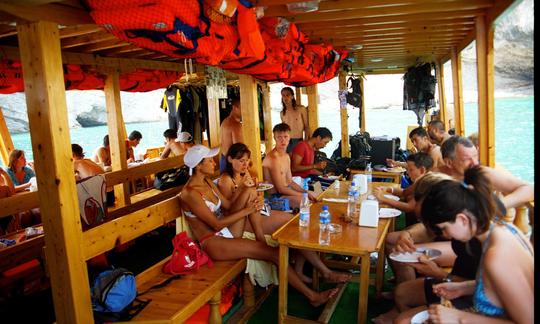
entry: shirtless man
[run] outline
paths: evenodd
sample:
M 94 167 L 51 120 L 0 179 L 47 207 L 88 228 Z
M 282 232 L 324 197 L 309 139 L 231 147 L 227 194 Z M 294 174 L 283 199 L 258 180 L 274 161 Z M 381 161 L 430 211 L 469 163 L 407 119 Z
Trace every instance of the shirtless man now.
M 103 168 L 93 161 L 89 159 L 85 159 L 84 156 L 83 150 L 81 146 L 77 144 L 72 144 L 72 154 L 74 165 L 74 169 L 77 180 L 83 179 L 99 174 L 103 174 L 104 172 Z
M 444 160 L 444 166 L 439 169 L 439 171 L 447 174 L 459 180 L 463 179 L 465 171 L 471 167 L 479 164 L 478 155 L 478 151 L 472 142 L 467 137 L 453 136 L 444 142 L 441 148 L 442 156 Z M 505 170 L 491 168 L 484 165 L 482 168 L 492 185 L 495 191 L 502 194 L 501 200 L 507 209 L 520 206 L 527 202 L 534 200 L 534 186 L 524 181 L 517 178 Z
M 448 134 L 445 130 L 445 127 L 443 122 L 439 120 L 433 120 L 428 123 L 427 130 L 430 140 L 433 144 L 442 145 L 442 141 L 443 142 L 451 136 L 452 135 Z
M 236 143 L 243 142 L 242 127 L 242 119 L 240 103 L 240 98 L 232 99 L 232 108 L 231 112 L 228 117 L 224 119 L 221 125 L 221 148 L 220 169 L 220 173 L 223 173 L 226 163 L 225 157 L 231 145 Z
M 97 163 L 101 163 L 104 167 L 107 166 L 111 166 L 111 156 L 110 152 L 109 135 L 105 135 L 103 139 L 103 146 L 99 147 L 94 154 L 92 160 Z
M 137 161 L 134 155 L 134 147 L 138 146 L 138 145 L 142 139 L 142 135 L 139 131 L 135 130 L 131 132 L 126 141 L 127 155 L 127 162 L 130 163 Z
M 165 138 L 165 147 L 163 151 L 160 156 L 161 159 L 167 158 L 172 152 L 172 156 L 177 156 L 184 155 L 188 148 L 192 146 L 191 144 L 192 136 L 187 132 L 180 132 L 180 138 L 177 138 L 177 132 L 172 129 L 168 129 L 162 134 Z
M 286 151 L 290 138 L 291 129 L 288 124 L 282 123 L 273 127 L 273 134 L 276 145 L 273 150 L 268 153 L 263 162 L 263 167 L 264 179 L 272 183 L 275 187 L 269 192 L 280 194 L 282 198 L 289 198 L 290 208 L 298 208 L 301 202 L 302 194 L 307 191 L 292 180 L 291 165 L 291 161 L 289 155 Z M 308 192 L 309 200 L 316 201 L 316 197 L 310 192 Z
M 417 127 L 410 132 L 409 136 L 414 146 L 418 152 L 423 152 L 427 154 L 432 158 L 434 163 L 433 166 L 432 171 L 437 171 L 440 166 L 444 165 L 444 163 L 439 146 L 430 142 L 427 131 L 421 127 Z M 390 167 L 401 166 L 405 168 L 407 167 L 406 162 L 399 162 L 391 159 L 387 159 L 386 162 Z
M 309 136 L 307 112 L 306 107 L 296 104 L 295 95 L 293 89 L 289 87 L 284 87 L 281 91 L 283 109 L 280 113 L 280 115 L 282 122 L 289 125 L 291 129 L 290 136 L 290 141 L 286 151 L 287 153 L 291 152 L 296 144 Z

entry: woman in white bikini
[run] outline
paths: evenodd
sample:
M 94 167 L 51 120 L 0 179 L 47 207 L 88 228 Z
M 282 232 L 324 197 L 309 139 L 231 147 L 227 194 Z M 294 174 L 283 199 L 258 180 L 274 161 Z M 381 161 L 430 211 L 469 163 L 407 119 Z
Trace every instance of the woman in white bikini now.
M 242 204 L 241 196 L 246 194 L 245 191 L 250 191 L 255 192 L 256 182 L 249 172 L 250 158 L 250 151 L 246 145 L 242 143 L 235 143 L 229 149 L 226 155 L 226 163 L 225 170 L 219 179 L 218 186 L 222 194 L 236 205 L 238 200 Z M 303 274 L 303 266 L 306 259 L 315 267 L 327 282 L 342 283 L 350 280 L 351 275 L 347 273 L 332 271 L 322 262 L 319 256 L 315 252 L 306 250 L 300 250 L 300 254 L 295 255 L 295 270 L 302 280 L 307 283 L 311 283 L 312 279 Z M 249 232 L 254 232 L 253 227 L 261 231 L 258 237 L 256 231 L 255 233 L 258 241 L 267 242 L 258 238 L 262 236 L 264 239 L 264 234 L 271 234 L 292 218 L 292 214 L 276 210 L 271 210 L 269 217 L 250 218 L 251 222 L 245 222 L 245 230 Z M 261 225 L 251 226 L 251 225 L 260 221 Z
M 245 218 L 258 213 L 264 204 L 254 191 L 245 191 L 239 195 L 234 204 L 222 195 L 210 178 L 214 174 L 216 164 L 212 157 L 218 154 L 219 149 L 210 149 L 202 145 L 196 145 L 188 150 L 184 157 L 184 162 L 190 169 L 192 176 L 181 192 L 180 197 L 183 209 L 194 237 L 213 260 L 233 260 L 243 258 L 249 258 L 269 261 L 279 266 L 278 248 L 273 248 L 262 242 L 240 238 L 242 233 L 237 231 L 244 228 Z M 293 269 L 289 267 L 288 272 L 289 283 L 307 297 L 313 306 L 318 306 L 324 304 L 337 293 L 337 288 L 319 292 L 312 290 L 301 280 Z M 227 215 L 222 214 L 221 207 L 229 211 Z

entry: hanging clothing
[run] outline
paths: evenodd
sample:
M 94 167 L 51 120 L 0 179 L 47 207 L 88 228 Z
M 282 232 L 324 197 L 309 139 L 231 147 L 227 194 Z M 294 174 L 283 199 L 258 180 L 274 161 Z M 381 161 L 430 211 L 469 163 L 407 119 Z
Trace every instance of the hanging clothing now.
M 171 85 L 165 90 L 160 107 L 162 109 L 166 112 L 168 112 L 169 128 L 174 130 L 176 133 L 178 130 L 178 122 L 181 120 L 177 117 L 182 99 L 181 95 L 180 90 L 176 85 Z
M 179 112 L 179 120 L 181 124 L 181 132 L 187 132 L 190 134 L 194 134 L 194 124 L 195 116 L 193 108 L 193 99 L 192 95 L 190 91 L 186 89 L 180 89 L 181 98 L 182 98 L 180 103 Z

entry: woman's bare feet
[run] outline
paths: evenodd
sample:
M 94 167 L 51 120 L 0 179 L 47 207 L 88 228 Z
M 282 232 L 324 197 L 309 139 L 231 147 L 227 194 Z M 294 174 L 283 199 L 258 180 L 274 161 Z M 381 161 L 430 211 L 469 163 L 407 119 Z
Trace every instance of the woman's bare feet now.
M 321 292 L 315 293 L 314 297 L 310 300 L 311 305 L 315 307 L 317 307 L 325 303 L 330 299 L 336 295 L 339 290 L 340 289 L 336 287 L 336 288 L 331 289 Z
M 326 282 L 333 283 L 343 283 L 347 282 L 351 279 L 352 275 L 350 273 L 331 271 L 328 272 L 323 274 L 323 278 L 324 278 Z

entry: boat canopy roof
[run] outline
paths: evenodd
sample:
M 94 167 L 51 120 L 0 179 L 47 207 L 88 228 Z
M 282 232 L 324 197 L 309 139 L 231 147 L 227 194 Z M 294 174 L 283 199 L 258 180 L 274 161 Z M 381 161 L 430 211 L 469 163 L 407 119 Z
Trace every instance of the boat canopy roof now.
M 350 71 L 369 74 L 402 73 L 419 62 L 434 62 L 443 63 L 450 59 L 452 50 L 460 51 L 475 39 L 475 20 L 483 16 L 489 24 L 509 7 L 519 1 L 501 0 L 451 0 L 437 1 L 415 0 L 328 0 L 314 1 L 318 9 L 310 12 L 298 13 L 298 7 L 306 9 L 312 1 L 286 0 L 254 0 L 239 2 L 252 4 L 264 18 L 281 17 L 294 24 L 304 35 L 306 44 L 329 46 L 348 55 L 348 59 L 339 61 L 351 67 Z M 3 59 L 0 65 L 0 71 L 9 68 L 7 60 L 17 61 L 19 56 L 17 32 L 17 23 L 35 21 L 52 21 L 58 23 L 64 64 L 85 65 L 95 66 L 98 73 L 101 66 L 114 66 L 120 59 L 125 73 L 133 73 L 139 69 L 176 71 L 160 82 L 148 85 L 143 89 L 133 88 L 137 91 L 146 91 L 161 88 L 172 79 L 179 77 L 184 69 L 184 58 L 172 55 L 167 51 L 159 51 L 154 47 L 120 38 L 105 23 L 98 24 L 94 5 L 108 2 L 93 0 L 84 1 L 70 0 L 61 1 L 47 0 L 9 0 L 0 2 L 0 55 Z M 103 88 L 92 83 L 87 88 Z M 110 4 L 130 2 L 112 0 Z M 267 76 L 266 81 L 281 81 Z M 123 91 L 133 85 L 123 85 Z M 4 89 L 3 93 L 16 92 Z M 145 1 L 137 0 L 128 5 Z M 201 3 L 205 0 L 192 0 Z M 169 2 L 184 3 L 176 0 Z M 164 0 L 158 3 L 168 3 Z M 297 6 L 295 13 L 293 5 Z

